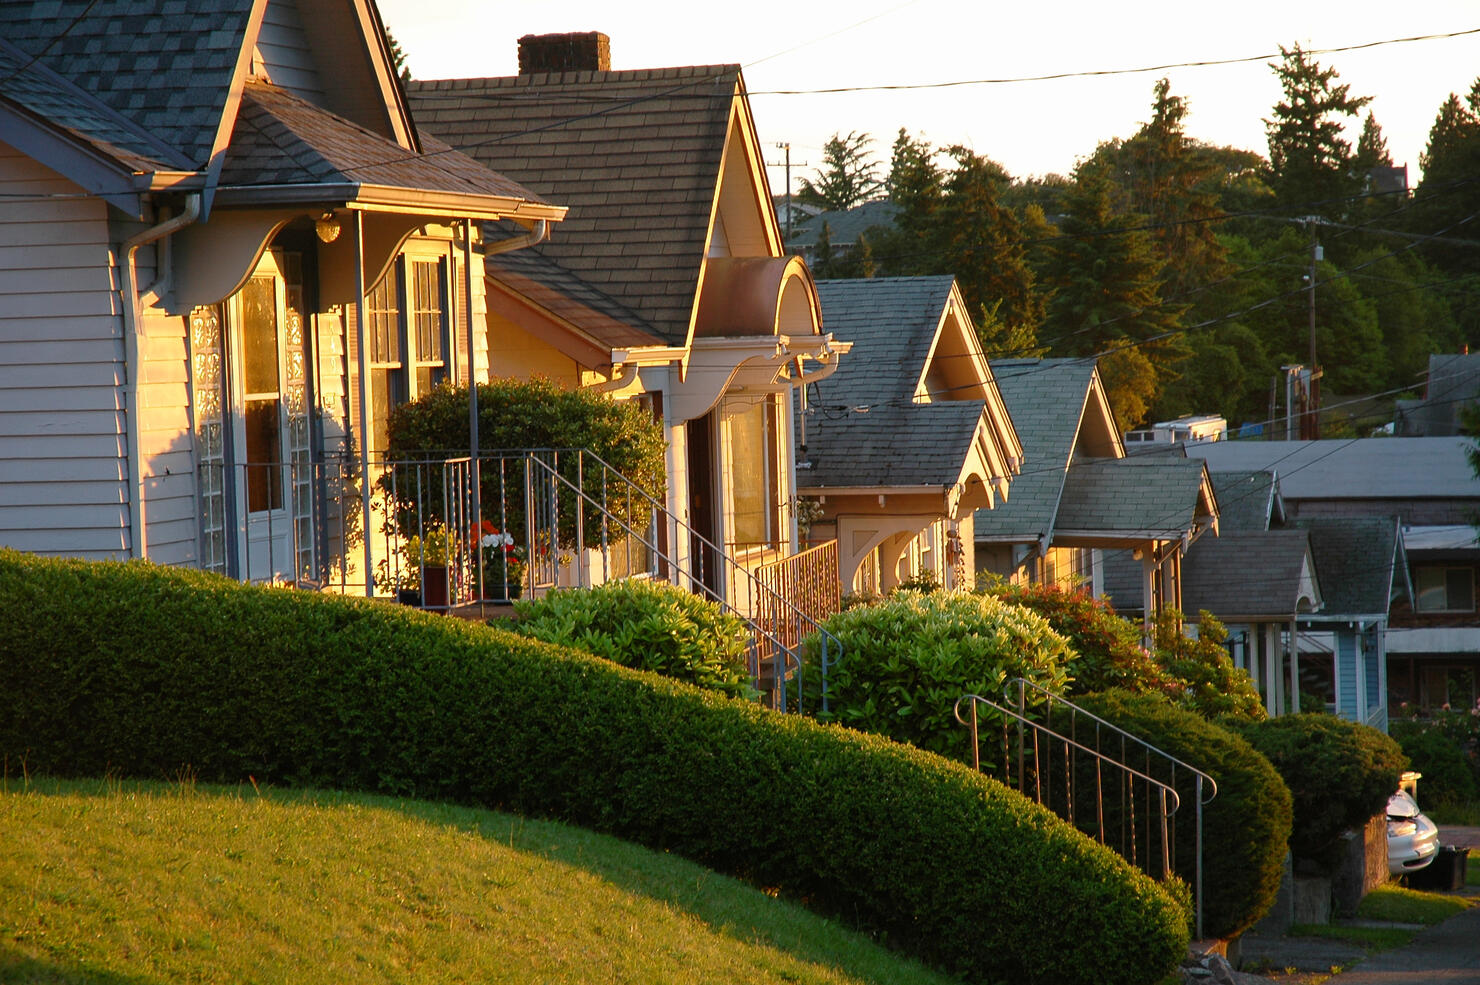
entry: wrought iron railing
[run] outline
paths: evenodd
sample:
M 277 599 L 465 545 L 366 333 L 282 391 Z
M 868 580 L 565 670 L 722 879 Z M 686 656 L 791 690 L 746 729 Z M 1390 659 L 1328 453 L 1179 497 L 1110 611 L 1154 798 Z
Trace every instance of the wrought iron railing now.
M 1002 704 L 972 693 L 957 700 L 954 716 L 970 729 L 974 768 L 990 774 L 1049 809 L 1153 876 L 1163 878 L 1177 872 L 1175 816 L 1181 803 L 1180 784 L 1195 807 L 1193 889 L 1197 935 L 1203 935 L 1203 810 L 1218 795 L 1214 778 L 1106 720 L 1022 678 L 1010 681 Z M 1000 725 L 999 756 L 984 763 L 981 750 L 979 710 L 984 707 Z
M 247 581 L 291 583 L 377 597 L 394 596 L 432 610 L 451 611 L 474 601 L 511 599 L 525 589 L 535 595 L 559 587 L 581 587 L 614 577 L 657 577 L 701 593 L 743 618 L 751 628 L 750 671 L 754 683 L 771 682 L 772 704 L 786 711 L 802 707 L 802 639 L 816 637 L 820 704 L 827 706 L 827 671 L 839 653 L 839 643 L 819 625 L 837 606 L 827 607 L 826 594 L 813 591 L 799 604 L 785 593 L 806 579 L 780 570 L 752 570 L 667 510 L 665 505 L 588 451 L 548 449 L 485 453 L 475 462 L 465 456 L 358 460 L 348 457 L 258 466 L 214 466 L 202 471 L 202 493 L 201 558 L 216 559 L 204 566 Z M 820 554 L 809 550 L 797 571 L 815 571 Z M 246 515 L 246 522 L 233 525 L 224 518 Z

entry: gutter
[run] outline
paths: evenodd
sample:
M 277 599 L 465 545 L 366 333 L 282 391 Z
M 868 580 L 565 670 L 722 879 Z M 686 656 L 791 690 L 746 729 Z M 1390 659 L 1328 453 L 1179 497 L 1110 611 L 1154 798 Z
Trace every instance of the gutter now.
M 140 348 L 140 335 L 142 328 L 142 304 L 137 282 L 137 252 L 140 247 L 168 236 L 196 221 L 200 215 L 201 197 L 198 192 L 186 196 L 185 208 L 180 214 L 147 229 L 125 241 L 121 247 L 124 257 L 121 271 L 122 279 L 126 387 L 126 450 L 128 466 L 130 526 L 132 533 L 130 551 L 132 558 L 141 559 L 147 557 L 147 535 L 145 523 L 144 484 L 142 456 L 140 380 L 142 360 Z M 148 290 L 154 292 L 166 290 L 171 276 L 167 260 L 157 263 L 157 279 Z

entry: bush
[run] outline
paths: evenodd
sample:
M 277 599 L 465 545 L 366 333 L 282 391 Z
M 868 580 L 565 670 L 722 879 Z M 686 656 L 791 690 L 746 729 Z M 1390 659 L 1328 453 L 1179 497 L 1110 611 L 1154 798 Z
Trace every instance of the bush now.
M 1169 608 L 1159 615 L 1156 630 L 1156 659 L 1173 682 L 1174 697 L 1177 702 L 1211 719 L 1260 720 L 1267 716 L 1263 702 L 1248 673 L 1235 667 L 1224 645 L 1227 635 L 1225 628 L 1213 615 L 1205 610 L 1199 613 L 1198 639 L 1189 639 L 1183 632 L 1181 613 Z
M 1277 769 L 1293 795 L 1293 825 L 1289 849 L 1297 859 L 1310 860 L 1326 868 L 1336 864 L 1341 833 L 1364 825 L 1376 814 L 1383 812 L 1388 798 L 1397 788 L 1407 760 L 1396 742 L 1376 729 L 1327 714 L 1296 714 L 1245 724 L 1240 731 Z
M 744 622 L 715 603 L 666 583 L 629 579 L 591 588 L 552 591 L 537 599 L 515 603 L 519 618 L 507 627 L 522 636 L 586 651 L 628 667 L 644 670 L 735 696 L 755 698 L 746 661 L 748 631 Z
M 642 404 L 616 401 L 606 395 L 583 389 L 564 389 L 545 379 L 529 381 L 498 380 L 478 385 L 479 445 L 485 450 L 588 449 L 660 502 L 666 490 L 665 444 L 661 427 Z M 469 445 L 469 389 L 441 384 L 414 401 L 393 408 L 388 423 L 388 459 L 405 462 L 466 456 Z M 395 467 L 380 481 L 383 488 L 408 500 L 397 518 L 401 535 L 413 534 L 420 525 L 447 523 L 439 476 L 417 475 L 417 465 Z M 498 468 L 486 465 L 481 474 L 480 493 L 485 517 L 520 535 L 524 529 L 523 476 L 502 476 Z M 602 499 L 604 477 L 590 463 L 579 477 L 573 455 L 563 456 L 557 471 L 574 486 L 584 479 L 584 488 L 593 498 Z M 611 514 L 639 531 L 648 525 L 648 506 L 642 499 L 619 496 L 607 503 Z M 575 496 L 557 495 L 562 545 L 574 543 Z M 601 542 L 603 517 L 591 509 L 585 510 L 585 539 L 590 544 Z M 419 515 L 410 503 L 408 490 L 416 490 L 425 512 Z M 503 501 L 507 508 L 504 516 L 493 515 L 491 505 Z M 607 538 L 621 538 L 626 532 L 608 527 Z
M 974 981 L 1056 983 L 1092 977 L 1109 985 L 1156 982 L 1185 954 L 1186 929 L 1175 901 L 1118 857 L 989 779 L 923 751 L 763 708 L 489 628 L 369 601 L 243 586 L 210 576 L 149 566 L 47 561 L 0 550 L 0 754 L 11 767 L 62 775 L 173 776 L 186 763 L 204 780 L 237 782 L 246 777 L 439 799 L 551 816 L 680 854 L 786 893 L 885 937 L 891 946 Z
M 1204 933 L 1209 937 L 1230 938 L 1242 933 L 1268 911 L 1278 891 L 1291 825 L 1291 794 L 1272 765 L 1241 736 L 1187 709 L 1174 706 L 1162 696 L 1109 692 L 1074 699 L 1083 707 L 1211 776 L 1218 786 L 1217 796 L 1204 809 Z M 1195 886 L 1196 868 L 1195 784 L 1186 770 L 1173 775 L 1152 760 L 1150 774 L 1178 789 L 1182 807 L 1175 816 L 1175 871 L 1185 881 Z
M 1466 754 L 1466 747 L 1442 728 L 1424 720 L 1395 719 L 1390 722 L 1390 731 L 1409 760 L 1412 768 L 1423 775 L 1419 786 L 1424 804 L 1451 805 L 1471 803 L 1480 795 L 1480 787 L 1476 781 L 1474 759 Z
M 954 717 L 955 702 L 965 694 L 977 694 L 1000 703 L 1008 680 L 1021 676 L 1053 692 L 1062 692 L 1066 684 L 1065 667 L 1070 656 L 1066 642 L 1040 616 L 990 597 L 967 593 L 902 591 L 874 604 L 837 612 L 822 625 L 841 642 L 841 655 L 834 659 L 827 676 L 829 713 L 820 715 L 821 688 L 813 675 L 802 690 L 808 711 L 820 717 L 970 762 L 969 733 Z M 804 642 L 804 667 L 815 676 L 820 656 L 816 635 Z

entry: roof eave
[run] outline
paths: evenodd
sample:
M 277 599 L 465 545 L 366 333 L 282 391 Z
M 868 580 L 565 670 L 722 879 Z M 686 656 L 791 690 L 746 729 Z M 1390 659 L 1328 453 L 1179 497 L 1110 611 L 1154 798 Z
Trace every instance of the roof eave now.
M 527 200 L 495 196 L 347 182 L 336 183 L 217 186 L 217 202 L 222 207 L 255 207 L 291 204 L 320 203 L 364 211 L 407 213 L 449 218 L 487 220 L 561 221 L 567 213 L 567 208 Z

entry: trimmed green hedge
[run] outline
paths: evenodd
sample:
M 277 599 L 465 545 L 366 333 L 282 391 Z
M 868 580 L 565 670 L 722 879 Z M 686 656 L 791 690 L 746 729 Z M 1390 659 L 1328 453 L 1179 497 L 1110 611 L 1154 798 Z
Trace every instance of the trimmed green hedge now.
M 450 800 L 560 818 L 684 855 L 802 899 L 873 931 L 894 947 L 974 981 L 1152 983 L 1171 970 L 1186 951 L 1184 915 L 1166 893 L 1115 855 L 999 785 L 952 762 L 890 741 L 788 715 L 484 627 L 367 601 L 241 586 L 209 576 L 148 566 L 46 561 L 0 550 L 0 751 L 11 769 L 63 775 L 173 776 L 186 764 L 205 780 L 265 779 Z
M 746 661 L 748 630 L 741 618 L 727 612 L 716 603 L 663 581 L 628 579 L 594 587 L 556 590 L 533 600 L 520 600 L 515 606 L 518 616 L 507 628 L 521 636 L 579 649 L 621 664 L 737 697 L 756 698 Z
M 1374 728 L 1323 713 L 1283 716 L 1240 726 L 1241 733 L 1275 766 L 1293 794 L 1294 822 L 1289 846 L 1296 859 L 1308 859 L 1328 867 L 1338 862 L 1339 838 L 1347 829 L 1360 828 L 1384 809 L 1390 795 L 1398 789 L 1400 776 L 1408 761 L 1398 743 Z
M 1204 934 L 1209 937 L 1230 938 L 1241 933 L 1266 914 L 1277 895 L 1292 822 L 1291 794 L 1270 762 L 1239 735 L 1161 697 L 1114 691 L 1075 698 L 1077 704 L 1213 777 L 1219 789 L 1216 798 L 1204 808 Z M 1176 873 L 1190 885 L 1195 885 L 1196 847 L 1195 787 L 1191 775 L 1179 770 L 1172 785 L 1178 790 L 1182 805 L 1175 817 Z M 1150 774 L 1167 783 L 1171 774 L 1153 761 Z

